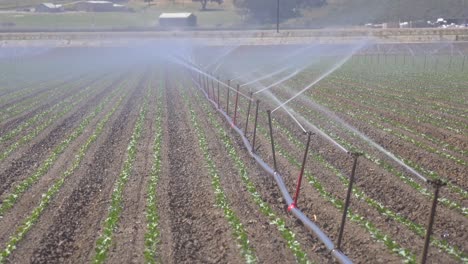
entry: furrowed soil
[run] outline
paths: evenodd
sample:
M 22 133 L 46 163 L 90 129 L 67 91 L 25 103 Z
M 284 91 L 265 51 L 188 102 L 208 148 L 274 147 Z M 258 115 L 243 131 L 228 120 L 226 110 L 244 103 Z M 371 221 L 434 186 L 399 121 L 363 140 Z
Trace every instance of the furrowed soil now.
M 67 177 L 31 227 L 0 263 L 81 263 L 94 262 L 97 240 L 101 236 L 116 184 L 128 156 L 129 146 L 144 101 L 149 103 L 137 145 L 133 167 L 122 191 L 121 209 L 105 263 L 146 263 L 148 222 L 147 215 L 148 187 L 154 160 L 153 151 L 158 115 L 162 118 L 161 168 L 156 189 L 158 232 L 155 256 L 156 263 L 246 263 L 240 245 L 224 209 L 218 206 L 217 193 L 223 192 L 230 208 L 244 228 L 254 255 L 258 263 L 298 263 L 289 241 L 295 241 L 311 263 L 337 263 L 321 241 L 286 210 L 287 206 L 273 177 L 267 173 L 252 159 L 240 136 L 210 102 L 191 75 L 172 65 L 155 65 L 151 62 L 136 70 L 127 66 L 99 77 L 92 73 L 75 73 L 57 80 L 36 81 L 37 90 L 33 84 L 18 84 L 18 91 L 30 91 L 1 104 L 2 109 L 35 98 L 43 98 L 20 114 L 0 123 L 0 136 L 14 129 L 30 118 L 92 86 L 73 108 L 27 142 L 18 147 L 0 163 L 0 204 L 4 203 L 15 187 L 29 177 L 99 104 L 112 95 L 98 114 L 88 124 L 81 135 L 71 142 L 50 168 L 18 197 L 13 206 L 0 215 L 0 253 L 6 254 L 6 246 L 48 190 L 72 164 L 80 149 L 94 132 L 101 120 L 119 104 L 73 174 Z M 399 178 L 395 173 L 364 157 L 360 156 L 350 208 L 361 220 L 347 218 L 341 250 L 355 263 L 402 263 L 405 258 L 388 243 L 390 238 L 403 249 L 407 249 L 419 263 L 425 235 L 418 234 L 393 216 L 380 212 L 368 201 L 372 200 L 425 231 L 432 201 L 430 195 L 433 191 L 430 185 L 418 182 L 428 193 L 423 194 Z M 345 200 L 347 186 L 338 175 L 348 178 L 351 173 L 352 156 L 342 151 L 318 134 L 313 134 L 297 207 L 310 219 L 336 244 L 343 210 L 335 202 Z M 366 121 L 344 113 L 335 113 L 392 152 L 453 180 L 464 190 L 457 192 L 444 187 L 440 196 L 467 207 L 462 164 L 423 150 L 375 127 Z M 307 136 L 283 110 L 274 113 L 273 129 L 278 169 L 290 194 L 294 196 Z M 462 208 L 452 208 L 439 202 L 433 238 L 459 250 L 466 259 L 468 252 L 468 219 Z M 290 105 L 296 112 L 331 135 L 356 146 L 380 160 L 386 161 L 398 171 L 410 177 L 405 170 L 340 127 L 302 99 Z M 462 151 L 466 146 L 466 137 L 442 128 L 433 128 L 430 123 L 420 127 L 409 118 L 379 109 L 367 116 L 376 123 L 380 117 L 404 124 L 441 141 L 459 145 Z M 262 96 L 258 119 L 255 152 L 273 168 L 273 160 L 266 111 L 278 105 Z M 333 94 L 315 94 L 311 91 L 310 96 L 318 95 L 342 107 L 357 108 L 372 113 L 372 106 Z M 275 218 L 262 212 L 240 171 L 234 155 L 245 165 L 246 174 L 261 198 L 270 208 Z M 429 263 L 461 263 L 445 250 L 432 244 L 429 253 Z M 245 129 L 247 100 L 239 96 L 237 115 L 238 128 Z M 35 129 L 39 122 L 0 144 L 0 148 L 6 148 Z M 434 149 L 440 145 L 400 128 L 394 128 L 396 132 L 415 138 Z M 212 160 L 220 180 L 220 189 L 215 190 L 206 152 Z M 254 103 L 252 104 L 249 128 L 245 136 L 252 142 Z M 284 227 L 294 235 L 291 240 L 276 223 L 277 218 L 284 220 Z M 230 90 L 229 116 L 233 117 L 235 92 Z M 284 90 L 271 89 L 281 101 L 289 96 Z M 226 89 L 221 87 L 221 109 L 226 110 Z M 200 147 L 199 134 L 206 136 L 207 149 Z M 463 152 L 454 150 L 450 153 L 466 162 Z M 0 99 L 14 92 L 10 85 L 0 95 Z M 67 106 L 63 105 L 44 117 L 44 121 Z M 378 236 L 369 232 L 369 224 L 382 233 Z M 420 109 L 402 102 L 401 108 Z M 368 199 L 357 197 L 357 190 L 362 191 Z M 453 110 L 464 111 L 459 102 Z M 312 175 L 320 187 L 309 182 Z M 248 94 L 248 87 L 243 87 L 240 92 Z M 226 144 L 223 131 L 232 145 Z M 464 121 L 460 116 L 452 122 Z M 193 117 L 201 129 L 194 126 Z M 219 130 L 212 124 L 220 124 Z
M 198 146 L 195 132 L 190 120 L 189 112 L 176 87 L 173 83 L 167 83 L 166 89 L 168 102 L 167 110 L 169 122 L 165 132 L 168 136 L 165 144 L 169 145 L 166 162 L 163 169 L 166 173 L 162 175 L 158 189 L 160 194 L 161 234 L 161 259 L 163 263 L 222 263 L 228 262 L 241 263 L 242 261 L 239 249 L 230 231 L 230 227 L 225 219 L 221 208 L 214 207 L 215 201 L 214 193 L 201 151 Z

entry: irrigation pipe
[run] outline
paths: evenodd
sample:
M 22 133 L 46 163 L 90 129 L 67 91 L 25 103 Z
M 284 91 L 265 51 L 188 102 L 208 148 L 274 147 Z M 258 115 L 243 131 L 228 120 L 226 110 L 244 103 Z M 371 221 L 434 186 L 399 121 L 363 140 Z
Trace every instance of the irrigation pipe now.
M 213 80 L 217 82 L 223 86 L 228 88 L 228 89 L 232 90 L 242 96 L 248 100 L 252 100 L 250 97 L 241 92 L 238 92 L 236 88 L 233 88 L 233 87 L 229 85 L 224 83 L 213 76 L 209 74 L 198 68 L 191 66 L 179 59 L 177 60 L 179 61 L 175 61 L 176 63 L 185 67 L 190 70 L 196 71 L 197 72 L 203 75 L 208 78 Z
M 345 254 L 338 249 L 327 235 L 313 222 L 306 216 L 305 216 L 301 210 L 296 207 L 290 209 L 290 211 L 293 215 L 303 223 L 306 228 L 310 231 L 324 244 L 327 249 L 331 254 L 339 263 L 346 264 L 351 264 L 352 262 Z M 287 205 L 293 204 L 293 200 L 288 191 L 282 177 L 279 173 L 275 171 L 259 156 L 252 151 L 252 147 L 250 143 L 240 128 L 235 125 L 230 126 L 240 135 L 243 141 L 244 145 L 247 149 L 250 155 L 268 174 L 272 175 L 276 182 L 278 186 Z M 205 91 L 198 86 L 199 90 L 204 94 L 206 98 L 215 108 L 219 112 L 225 117 L 229 124 L 233 124 L 232 118 L 227 115 L 223 110 L 216 107 L 216 102 L 210 99 Z M 196 84 L 196 81 L 191 80 Z

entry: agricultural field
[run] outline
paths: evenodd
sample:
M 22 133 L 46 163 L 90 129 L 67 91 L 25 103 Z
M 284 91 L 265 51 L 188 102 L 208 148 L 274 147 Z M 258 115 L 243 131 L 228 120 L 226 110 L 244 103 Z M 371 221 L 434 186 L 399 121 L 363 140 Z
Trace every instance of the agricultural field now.
M 467 47 L 453 44 L 376 46 L 371 44 L 249 47 L 202 47 L 180 42 L 162 44 L 153 51 L 147 47 L 125 48 L 13 48 L 0 50 L 0 263 L 336 263 L 328 246 L 290 212 L 298 209 L 327 236 L 337 250 L 355 263 L 418 263 L 421 259 L 435 188 L 431 182 L 443 181 L 439 195 L 427 263 L 468 263 L 468 182 L 466 177 L 468 137 L 468 72 Z M 353 164 L 355 174 L 341 247 L 336 247 Z M 301 169 L 304 177 L 295 209 L 278 184 L 279 177 L 290 197 L 294 197 Z

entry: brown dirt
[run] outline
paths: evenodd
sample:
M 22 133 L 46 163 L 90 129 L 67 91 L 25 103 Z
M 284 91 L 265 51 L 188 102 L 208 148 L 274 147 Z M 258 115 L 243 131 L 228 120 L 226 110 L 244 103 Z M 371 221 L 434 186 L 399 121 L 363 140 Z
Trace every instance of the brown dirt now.
M 110 195 L 114 182 L 118 175 L 125 155 L 124 155 L 138 112 L 138 105 L 141 100 L 141 94 L 142 86 L 128 88 L 131 95 L 123 104 L 120 109 L 116 112 L 103 133 L 83 162 L 81 167 L 62 188 L 61 192 L 48 209 L 43 215 L 46 216 L 44 229 L 39 229 L 36 235 L 31 232 L 31 236 L 36 237 L 41 243 L 35 243 L 34 251 L 29 255 L 23 257 L 34 263 L 64 262 L 72 263 L 89 261 L 100 227 L 100 222 L 106 214 Z M 11 258 L 20 257 L 19 253 Z
M 163 89 L 163 87 L 159 87 L 153 90 L 152 96 L 149 99 L 149 109 L 146 116 L 141 137 L 138 143 L 137 153 L 132 174 L 127 183 L 122 197 L 126 197 L 123 203 L 123 211 L 121 215 L 118 227 L 113 238 L 114 244 L 109 253 L 108 260 L 109 263 L 144 263 L 145 261 L 143 254 L 146 228 L 146 206 L 147 188 L 153 160 L 153 146 L 155 126 L 154 121 L 156 114 L 156 90 Z M 147 83 L 144 83 L 144 87 L 147 87 Z
M 295 261 L 295 257 L 288 248 L 286 242 L 282 237 L 275 225 L 270 224 L 270 220 L 260 212 L 259 207 L 254 203 L 233 162 L 230 158 L 224 159 L 216 158 L 215 163 L 220 175 L 222 185 L 232 208 L 239 217 L 247 232 L 249 240 L 253 247 L 260 263 L 291 263 Z M 228 157 L 228 151 L 224 146 L 220 137 L 214 130 L 208 129 L 205 132 L 212 157 Z M 196 101 L 192 100 L 192 103 L 197 110 L 197 114 L 203 127 L 211 127 L 211 123 L 206 118 L 206 114 L 201 107 L 197 107 L 201 101 L 199 99 Z M 249 175 L 255 174 L 257 169 L 255 165 L 249 171 Z M 252 160 L 248 159 L 243 162 L 251 168 Z M 191 91 L 191 99 L 200 95 L 196 92 Z M 265 174 L 260 172 L 258 177 L 269 177 Z M 224 120 L 218 119 L 218 122 L 225 123 Z
M 157 190 L 161 237 L 156 254 L 162 263 L 244 263 L 241 252 L 221 209 L 215 206 L 215 197 L 205 159 L 198 145 L 198 139 L 190 120 L 190 112 L 181 94 L 188 91 L 189 98 L 207 137 L 210 153 L 220 174 L 221 185 L 234 211 L 246 229 L 251 244 L 260 263 L 293 263 L 295 259 L 277 228 L 269 222 L 252 200 L 217 132 L 213 130 L 200 103 L 205 100 L 198 90 L 189 89 L 193 85 L 176 70 L 167 69 L 166 75 L 165 104 L 163 151 L 163 165 Z M 90 262 L 108 210 L 113 188 L 126 156 L 126 149 L 144 97 L 149 74 L 127 89 L 129 95 L 110 119 L 102 134 L 89 150 L 77 171 L 67 180 L 33 227 L 8 259 L 7 263 L 77 263 Z M 124 190 L 123 209 L 109 254 L 108 263 L 142 263 L 146 228 L 146 193 L 152 161 L 152 151 L 155 127 L 156 97 L 153 92 L 137 151 L 133 172 Z M 113 83 L 79 105 L 28 144 L 20 148 L 0 165 L 0 195 L 31 173 L 88 112 L 117 86 Z M 356 185 L 369 196 L 401 215 L 422 226 L 426 226 L 431 200 L 370 161 L 361 158 L 358 165 Z M 229 128 L 229 124 L 209 106 L 210 110 L 231 136 L 238 154 L 247 167 L 249 176 L 263 199 L 270 205 L 275 213 L 286 221 L 286 226 L 296 234 L 296 239 L 312 261 L 319 263 L 334 262 L 323 245 L 285 210 L 285 205 L 276 183 L 250 158 L 238 135 Z M 50 171 L 34 185 L 0 221 L 0 245 L 4 248 L 4 243 L 36 204 L 40 196 L 71 162 L 77 150 L 110 108 L 115 99 L 90 124 L 89 128 L 64 152 Z M 343 250 L 355 263 L 401 263 L 401 258 L 389 251 L 383 243 L 378 242 L 360 225 L 348 220 L 345 231 Z M 320 195 L 308 182 L 304 179 L 298 207 L 336 242 L 342 212 Z M 353 197 L 350 209 L 368 219 L 380 230 L 414 253 L 419 258 L 424 240 L 404 226 L 379 213 L 366 203 Z M 437 209 L 434 237 L 445 240 L 466 252 L 468 247 L 467 218 L 456 211 L 440 205 Z M 335 148 L 321 137 L 313 135 L 310 152 L 321 156 L 344 175 L 350 175 L 351 158 Z M 345 199 L 346 188 L 331 170 L 313 158 L 311 153 L 306 168 L 321 182 L 325 190 L 340 199 Z M 278 168 L 291 194 L 295 191 L 299 169 L 277 153 Z M 424 164 L 442 160 L 434 156 L 428 155 L 405 143 L 393 143 L 392 152 L 413 157 Z M 275 145 L 280 146 L 300 161 L 303 153 L 275 126 Z M 277 122 L 289 130 L 303 143 L 306 139 L 293 121 L 279 110 L 274 117 Z M 258 153 L 271 165 L 272 159 L 269 137 L 257 132 Z M 360 122 L 354 122 L 356 126 L 385 146 L 386 141 L 395 139 Z M 433 263 L 457 263 L 447 254 L 432 246 L 429 257 Z M 345 140 L 355 143 L 354 138 L 323 120 L 312 120 L 317 124 L 328 128 Z M 240 99 L 238 123 L 243 129 L 245 122 L 246 100 Z M 262 102 L 259 121 L 261 127 L 268 129 L 265 112 L 268 102 Z M 80 87 L 40 103 L 47 106 L 70 95 Z M 442 188 L 442 197 L 457 198 L 462 204 L 467 202 Z M 307 115 L 299 108 L 305 104 L 299 102 L 292 106 L 300 113 Z M 461 169 L 446 163 L 440 170 Z M 230 109 L 231 115 L 234 108 L 232 93 Z M 365 148 L 374 155 L 385 158 L 372 150 Z M 226 103 L 224 90 L 220 101 Z M 251 140 L 252 118 L 248 135 Z
M 161 216 L 160 224 L 161 236 L 161 259 L 163 263 L 224 263 L 228 262 L 239 263 L 243 262 L 238 248 L 235 241 L 230 232 L 230 228 L 224 217 L 221 209 L 214 207 L 215 201 L 209 175 L 205 169 L 205 162 L 197 144 L 191 144 L 198 141 L 189 119 L 188 111 L 174 85 L 168 83 L 166 89 L 168 103 L 167 107 L 169 122 L 165 132 L 168 136 L 166 143 L 170 146 L 167 155 L 168 159 L 164 167 L 166 173 L 162 175 L 158 189 L 160 194 L 159 200 L 160 204 L 159 212 Z
M 392 175 L 383 171 L 374 164 L 366 160 L 362 159 L 359 164 L 357 185 L 371 197 L 422 226 L 426 226 L 427 218 L 431 201 L 397 179 Z M 379 214 L 365 203 L 352 201 L 352 209 L 370 220 L 379 228 L 396 240 L 403 246 L 409 248 L 419 257 L 422 247 L 423 239 L 413 233 L 405 227 L 388 219 Z M 381 249 L 368 250 L 381 243 L 375 244 L 372 239 L 366 231 L 352 223 L 348 223 L 345 235 L 344 244 L 345 251 L 355 260 L 369 262 L 388 261 L 381 252 L 389 251 L 380 245 Z M 441 239 L 442 235 L 460 248 L 467 248 L 466 239 L 463 229 L 466 225 L 466 219 L 455 211 L 439 206 L 439 214 L 451 221 L 436 221 L 437 231 L 435 236 Z M 333 173 L 309 157 L 307 167 L 322 183 L 326 190 L 344 200 L 346 187 L 337 178 Z M 311 148 L 313 152 L 318 152 L 339 169 L 344 175 L 349 175 L 351 164 L 350 158 L 338 152 L 330 145 L 323 141 L 320 137 L 313 136 Z M 301 193 L 301 199 L 304 199 L 304 210 L 311 219 L 316 215 L 320 218 L 327 217 L 331 211 L 338 211 L 334 208 L 323 211 L 326 203 L 319 202 L 321 198 L 313 194 L 317 191 L 311 189 L 309 184 L 304 184 Z M 298 172 L 297 168 L 292 168 L 288 162 L 277 155 L 279 170 L 283 175 L 291 193 L 293 193 Z M 303 152 L 297 150 L 282 133 L 275 133 L 275 143 L 280 145 L 295 156 L 297 160 L 301 160 Z M 260 153 L 269 163 L 273 164 L 271 153 L 269 138 L 259 138 L 257 133 L 257 145 L 261 145 Z M 340 219 L 340 213 L 334 218 L 329 218 L 325 225 L 319 224 L 331 237 L 336 239 L 336 235 Z M 296 124 L 285 115 L 278 114 L 277 120 L 295 133 L 296 137 L 305 141 L 305 137 L 301 134 Z M 439 261 L 451 262 L 455 261 L 444 253 L 433 250 L 430 258 Z M 268 128 L 265 114 L 259 120 L 264 128 Z M 341 131 L 333 131 L 338 135 L 345 138 Z M 241 122 L 245 122 L 245 114 L 241 114 Z M 318 202 L 321 206 L 319 208 L 315 206 Z M 267 184 L 263 183 L 258 186 L 264 186 Z M 389 255 L 396 261 L 395 256 Z M 386 186 L 384 190 L 379 186 Z M 377 252 L 374 256 L 371 252 Z M 365 243 L 360 240 L 364 239 Z
M 19 115 L 5 121 L 0 125 L 0 134 L 6 133 L 16 128 L 20 124 L 25 121 L 39 113 L 51 107 L 57 103 L 69 98 L 85 87 L 93 84 L 99 82 L 100 78 L 93 78 L 95 79 L 82 81 L 78 83 L 74 82 L 70 83 L 67 83 L 68 88 L 67 86 L 66 90 L 61 93 L 58 97 L 46 98 L 49 100 L 42 100 L 38 106 L 27 110 Z
M 40 135 L 27 144 L 19 148 L 8 158 L 3 161 L 0 168 L 0 195 L 9 190 L 14 183 L 22 180 L 28 175 L 40 166 L 41 162 L 49 156 L 51 152 L 72 130 L 92 108 L 93 105 L 97 105 L 105 96 L 109 94 L 114 87 L 120 80 L 116 80 L 113 84 L 106 87 L 92 98 L 80 104 L 73 110 L 64 117 L 61 118 L 48 128 L 40 133 Z

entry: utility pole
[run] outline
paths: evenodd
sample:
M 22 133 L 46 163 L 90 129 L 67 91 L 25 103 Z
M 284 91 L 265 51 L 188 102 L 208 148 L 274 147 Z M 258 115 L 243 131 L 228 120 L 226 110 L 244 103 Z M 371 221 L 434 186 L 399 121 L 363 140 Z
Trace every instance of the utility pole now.
M 280 17 L 279 19 L 280 11 L 280 0 L 277 0 L 277 33 L 279 33 L 279 29 Z

